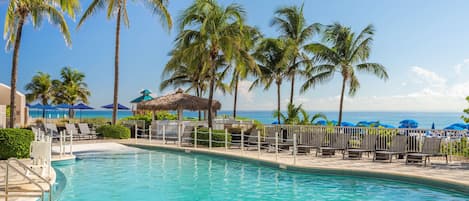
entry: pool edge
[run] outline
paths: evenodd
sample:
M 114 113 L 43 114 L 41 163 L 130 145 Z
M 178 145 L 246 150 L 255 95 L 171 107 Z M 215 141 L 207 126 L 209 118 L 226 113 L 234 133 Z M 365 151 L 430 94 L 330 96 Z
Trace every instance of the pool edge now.
M 448 180 L 415 175 L 380 171 L 379 170 L 375 171 L 350 169 L 337 168 L 327 167 L 329 168 L 321 167 L 313 167 L 289 164 L 268 160 L 256 158 L 244 155 L 238 155 L 208 150 L 195 149 L 190 147 L 176 147 L 162 146 L 155 144 L 150 145 L 146 144 L 141 144 L 125 143 L 121 142 L 120 144 L 133 147 L 148 149 L 154 149 L 167 150 L 187 153 L 188 152 L 195 152 L 195 153 L 243 160 L 258 163 L 266 166 L 294 171 L 313 173 L 329 174 L 354 176 L 392 180 L 409 183 L 418 184 L 440 189 L 447 191 L 461 193 L 469 196 L 469 185 Z

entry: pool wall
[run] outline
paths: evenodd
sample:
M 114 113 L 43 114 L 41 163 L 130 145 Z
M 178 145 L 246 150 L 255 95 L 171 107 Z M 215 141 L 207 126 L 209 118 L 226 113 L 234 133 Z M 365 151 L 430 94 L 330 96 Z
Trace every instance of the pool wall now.
M 206 150 L 194 149 L 185 147 L 173 147 L 137 144 L 121 143 L 127 146 L 145 149 L 154 150 L 172 151 L 186 153 L 188 154 L 193 152 L 199 154 L 214 156 L 224 158 L 236 159 L 271 167 L 292 171 L 320 174 L 339 175 L 362 177 L 375 178 L 409 183 L 414 184 L 418 184 L 440 189 L 469 195 L 469 185 L 460 184 L 443 180 L 426 177 L 407 175 L 409 174 L 399 174 L 387 172 L 375 172 L 363 170 L 353 170 L 337 168 L 306 167 L 267 160 L 254 158 L 246 156 L 217 152 Z

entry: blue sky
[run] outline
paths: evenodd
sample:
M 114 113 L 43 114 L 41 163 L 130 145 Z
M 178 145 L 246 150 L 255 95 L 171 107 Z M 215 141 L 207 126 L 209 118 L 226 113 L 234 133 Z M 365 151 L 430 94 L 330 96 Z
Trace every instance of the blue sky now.
M 469 1 L 459 0 L 444 1 L 434 0 L 406 0 L 384 1 L 362 0 L 350 1 L 338 0 L 328 1 L 305 1 L 305 14 L 309 23 L 318 22 L 324 24 L 339 22 L 350 27 L 357 32 L 369 24 L 374 24 L 376 31 L 370 61 L 381 63 L 387 67 L 390 79 L 385 82 L 369 75 L 360 74 L 361 88 L 356 95 L 345 99 L 345 111 L 449 111 L 460 112 L 468 105 L 463 98 L 469 94 L 469 12 Z M 75 31 L 76 21 L 68 20 L 72 33 L 73 47 L 66 47 L 64 41 L 57 28 L 46 23 L 39 29 L 33 29 L 30 23 L 26 24 L 21 44 L 18 83 L 19 89 L 23 90 L 24 86 L 38 70 L 49 73 L 54 77 L 58 77 L 60 68 L 68 65 L 83 71 L 92 94 L 90 98 L 91 105 L 98 106 L 112 102 L 115 21 L 106 20 L 104 12 L 100 12 L 84 24 L 80 30 Z M 170 91 L 158 91 L 162 70 L 168 59 L 167 55 L 173 46 L 173 40 L 178 30 L 174 29 L 169 32 L 162 28 L 157 17 L 152 15 L 143 5 L 129 1 L 128 9 L 131 23 L 130 29 L 123 28 L 121 33 L 120 76 L 120 102 L 125 104 L 138 95 L 139 90 L 147 88 L 160 95 Z M 272 37 L 278 36 L 276 29 L 269 26 L 274 10 L 281 6 L 294 4 L 299 5 L 304 1 L 292 0 L 222 0 L 224 5 L 234 2 L 243 5 L 247 12 L 247 23 L 256 26 L 267 36 Z M 302 103 L 306 109 L 320 111 L 333 111 L 338 109 L 340 86 L 340 79 L 337 75 L 333 80 L 303 94 L 296 94 L 296 103 Z M 249 92 L 250 79 L 241 83 L 239 110 L 273 110 L 276 104 L 275 89 L 265 91 L 259 88 Z M 0 82 L 9 84 L 12 52 L 0 51 Z M 169 9 L 175 23 L 179 15 L 192 1 L 170 1 Z M 232 96 L 217 93 L 215 97 L 223 103 L 222 109 L 229 111 L 232 107 Z M 286 105 L 289 94 L 289 82 L 282 86 L 282 104 Z M 0 0 L 0 21 L 4 22 L 6 2 Z M 82 11 L 88 6 L 90 0 L 82 0 Z M 5 48 L 5 41 L 1 39 L 0 46 Z

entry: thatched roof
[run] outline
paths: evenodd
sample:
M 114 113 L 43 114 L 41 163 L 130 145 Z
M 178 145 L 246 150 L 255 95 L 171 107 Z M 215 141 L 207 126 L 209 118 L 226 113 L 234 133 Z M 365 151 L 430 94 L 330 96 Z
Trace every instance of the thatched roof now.
M 178 109 L 195 111 L 200 110 L 208 110 L 208 99 L 202 98 L 184 93 L 182 89 L 178 89 L 175 93 L 164 96 L 158 97 L 148 101 L 144 101 L 137 104 L 137 109 L 142 110 L 178 110 Z M 213 100 L 212 107 L 213 110 L 218 110 L 221 108 L 221 104 L 219 101 Z

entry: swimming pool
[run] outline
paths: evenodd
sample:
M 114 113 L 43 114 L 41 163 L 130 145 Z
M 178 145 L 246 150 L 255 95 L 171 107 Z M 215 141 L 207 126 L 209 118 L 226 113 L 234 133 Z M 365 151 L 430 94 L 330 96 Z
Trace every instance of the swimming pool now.
M 57 198 L 61 201 L 89 201 L 94 200 L 105 201 L 130 200 L 134 201 L 141 200 L 248 200 L 376 200 L 469 200 L 469 195 L 446 191 L 426 186 L 387 180 L 349 176 L 317 174 L 282 170 L 272 167 L 260 165 L 256 163 L 192 153 L 177 152 L 158 150 L 144 150 L 128 153 L 95 153 L 79 154 L 76 162 L 69 164 L 55 163 L 55 169 L 60 172 L 56 183 L 63 188 Z

